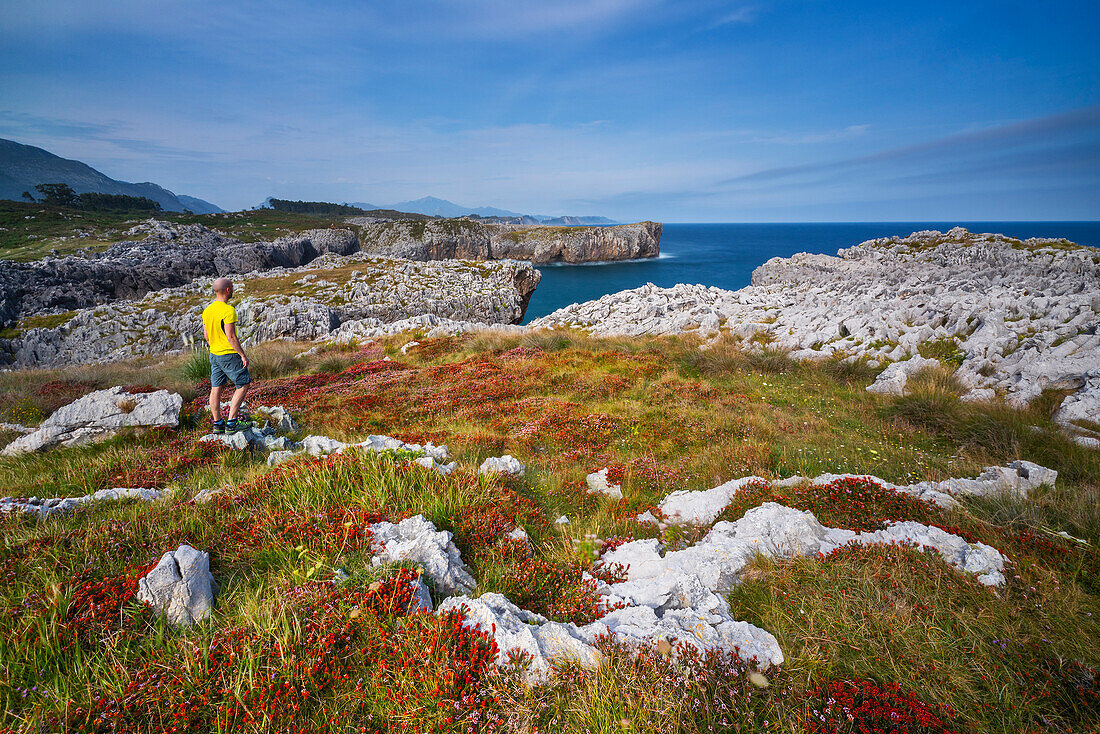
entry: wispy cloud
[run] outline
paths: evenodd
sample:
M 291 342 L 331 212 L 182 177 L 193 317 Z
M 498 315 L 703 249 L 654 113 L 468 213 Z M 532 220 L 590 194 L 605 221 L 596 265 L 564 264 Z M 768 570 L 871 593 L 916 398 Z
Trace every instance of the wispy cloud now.
M 809 144 L 828 143 L 851 139 L 865 134 L 870 128 L 870 124 L 850 125 L 839 129 L 797 134 L 786 133 L 782 134 L 758 134 L 751 137 L 751 142 L 799 145 Z
M 748 24 L 754 22 L 758 16 L 761 9 L 755 5 L 741 5 L 732 9 L 728 9 L 708 26 L 709 30 L 729 25 L 742 24 Z
M 808 176 L 842 176 L 859 169 L 920 164 L 938 164 L 976 159 L 989 155 L 1002 155 L 1014 150 L 1049 147 L 1061 142 L 1100 138 L 1100 104 L 1059 114 L 1004 124 L 984 129 L 964 132 L 917 144 L 894 148 L 870 154 L 826 162 L 771 168 L 718 181 L 717 187 L 735 187 L 743 185 L 758 185 L 767 181 L 782 182 Z

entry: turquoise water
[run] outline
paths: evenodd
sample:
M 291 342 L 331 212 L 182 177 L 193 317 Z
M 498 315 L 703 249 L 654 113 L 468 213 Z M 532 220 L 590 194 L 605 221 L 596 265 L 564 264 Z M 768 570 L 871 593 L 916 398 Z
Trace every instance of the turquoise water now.
M 598 264 L 538 266 L 544 276 L 529 305 L 526 315 L 527 322 L 569 304 L 596 299 L 606 294 L 637 287 L 649 282 L 665 288 L 679 283 L 695 283 L 735 290 L 750 284 L 752 271 L 772 257 L 788 257 L 801 251 L 834 255 L 838 249 L 855 245 L 872 238 L 895 235 L 905 236 L 914 231 L 929 229 L 945 231 L 955 226 L 963 226 L 973 232 L 993 232 L 1021 238 L 1036 237 L 1062 237 L 1084 245 L 1100 247 L 1100 222 L 927 222 L 904 223 L 734 224 L 665 224 L 660 246 L 661 256 L 655 259 Z

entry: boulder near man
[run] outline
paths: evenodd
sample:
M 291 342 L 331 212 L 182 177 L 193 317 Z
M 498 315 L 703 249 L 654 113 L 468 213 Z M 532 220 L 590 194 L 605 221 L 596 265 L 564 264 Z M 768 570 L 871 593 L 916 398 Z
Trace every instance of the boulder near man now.
M 226 278 L 218 278 L 212 283 L 215 299 L 203 310 L 202 317 L 205 338 L 209 344 L 211 372 L 210 408 L 214 422 L 214 434 L 233 433 L 253 427 L 251 421 L 238 419 L 238 414 L 252 380 L 248 370 L 249 360 L 239 341 L 236 332 L 237 315 L 235 309 L 227 302 L 233 294 L 233 282 Z M 221 399 L 223 387 L 230 383 L 236 386 L 230 401 L 227 422 L 222 418 Z

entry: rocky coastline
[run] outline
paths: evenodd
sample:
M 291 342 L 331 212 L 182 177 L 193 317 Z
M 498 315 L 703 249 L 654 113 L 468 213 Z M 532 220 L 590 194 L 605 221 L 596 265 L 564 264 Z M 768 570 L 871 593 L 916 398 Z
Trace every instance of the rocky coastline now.
M 365 218 L 350 218 L 347 222 L 359 227 L 364 250 L 377 254 L 420 261 L 452 259 L 488 260 L 513 259 L 541 263 L 561 262 L 572 263 L 620 260 L 657 257 L 662 230 L 662 223 L 650 222 L 601 227 L 534 226 L 485 223 L 470 219 L 377 221 Z
M 234 276 L 240 298 L 236 305 L 240 321 L 240 335 L 245 346 L 275 339 L 311 340 L 329 336 L 342 327 L 345 333 L 417 317 L 436 317 L 446 320 L 490 325 L 518 323 L 542 275 L 528 263 L 513 262 L 474 263 L 463 261 L 419 262 L 359 255 L 324 255 L 303 268 L 280 268 Z M 123 300 L 75 311 L 56 326 L 32 328 L 14 338 L 0 340 L 0 358 L 12 367 L 51 367 L 117 360 L 187 349 L 202 342 L 200 313 L 208 302 L 212 278 L 204 276 L 182 287 L 159 290 L 135 300 Z
M 174 224 L 151 219 L 130 229 L 125 236 L 142 238 L 119 242 L 101 253 L 57 258 L 53 257 L 30 263 L 7 263 L 0 271 L 0 326 L 9 327 L 25 316 L 64 312 L 96 306 L 117 300 L 139 298 L 150 292 L 185 285 L 198 278 L 304 266 L 324 254 L 348 255 L 360 251 L 359 242 L 354 232 L 346 229 L 317 229 L 265 242 L 247 243 L 201 225 Z
M 694 285 L 659 288 L 651 284 L 563 308 L 531 323 L 531 328 L 573 327 L 599 335 L 697 334 L 706 341 L 728 333 L 756 349 L 772 348 L 787 351 L 793 359 L 865 358 L 873 365 L 925 366 L 927 359 L 948 365 L 973 401 L 1003 396 L 1010 404 L 1024 406 L 1049 389 L 1070 391 L 1056 418 L 1080 431 L 1082 441 L 1100 446 L 1088 425 L 1100 423 L 1100 251 L 1055 239 L 1018 240 L 997 234 L 976 234 L 959 227 L 945 233 L 930 231 L 868 241 L 832 255 L 803 254 L 770 260 L 755 270 L 750 286 L 737 291 Z

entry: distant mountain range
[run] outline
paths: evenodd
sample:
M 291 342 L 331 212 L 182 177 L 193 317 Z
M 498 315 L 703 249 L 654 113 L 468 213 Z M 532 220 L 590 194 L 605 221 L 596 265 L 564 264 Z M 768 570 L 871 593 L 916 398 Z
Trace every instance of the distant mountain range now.
M 115 180 L 81 162 L 62 158 L 40 148 L 0 138 L 0 199 L 22 200 L 24 190 L 37 197 L 35 185 L 49 183 L 66 183 L 79 194 L 88 192 L 146 197 L 159 203 L 164 210 L 181 212 L 186 210 L 198 214 L 222 212 L 220 207 L 198 198 L 176 194 L 152 182 L 132 183 Z
M 476 215 L 482 217 L 529 220 L 521 223 L 533 224 L 568 225 L 588 225 L 616 224 L 616 221 L 600 216 L 569 216 L 555 217 L 548 215 L 538 215 L 524 214 L 492 207 L 465 207 L 444 199 L 428 196 L 418 199 L 382 206 L 378 206 L 363 202 L 353 202 L 349 204 L 366 210 L 383 209 L 449 218 Z

